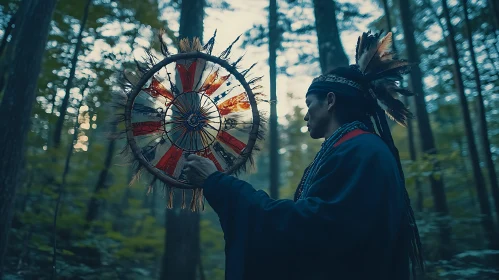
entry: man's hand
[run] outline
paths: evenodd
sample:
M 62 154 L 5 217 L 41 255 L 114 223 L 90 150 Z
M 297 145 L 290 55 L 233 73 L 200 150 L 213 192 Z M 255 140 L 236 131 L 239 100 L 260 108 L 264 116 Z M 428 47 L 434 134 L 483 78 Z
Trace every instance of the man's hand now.
M 201 187 L 209 176 L 217 171 L 218 171 L 214 163 L 206 158 L 192 154 L 187 157 L 187 161 L 185 165 L 184 169 L 186 176 L 190 183 L 196 186 Z

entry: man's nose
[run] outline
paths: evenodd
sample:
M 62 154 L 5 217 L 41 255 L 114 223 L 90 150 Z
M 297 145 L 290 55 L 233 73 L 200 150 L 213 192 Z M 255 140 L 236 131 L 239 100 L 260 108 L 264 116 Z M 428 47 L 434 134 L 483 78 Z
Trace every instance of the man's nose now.
M 305 121 L 308 121 L 309 117 L 309 114 L 307 113 L 304 118 Z

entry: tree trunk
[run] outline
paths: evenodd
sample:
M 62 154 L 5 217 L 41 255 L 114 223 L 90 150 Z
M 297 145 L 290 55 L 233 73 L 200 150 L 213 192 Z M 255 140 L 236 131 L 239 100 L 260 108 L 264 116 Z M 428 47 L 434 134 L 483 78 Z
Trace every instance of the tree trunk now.
M 413 17 L 410 7 L 410 2 L 403 0 L 399 0 L 401 19 L 404 32 L 404 40 L 406 44 L 406 50 L 409 62 L 414 65 L 410 74 L 410 85 L 415 95 L 415 102 L 416 112 L 420 134 L 422 148 L 422 152 L 434 157 L 437 153 L 433 133 L 431 127 L 426 105 L 422 74 L 419 65 L 420 58 L 418 52 L 414 34 Z M 433 175 L 429 177 L 434 203 L 434 210 L 441 216 L 447 216 L 449 214 L 443 180 L 436 180 Z M 440 253 L 441 257 L 446 258 L 450 257 L 451 230 L 449 225 L 446 223 L 440 227 L 440 236 L 441 242 Z M 439 171 L 440 167 L 439 162 L 435 160 L 434 165 L 434 171 Z
M 469 174 L 468 168 L 466 163 L 462 140 L 459 137 L 456 141 L 459 151 L 460 158 L 461 156 L 462 171 L 466 178 L 465 183 L 467 187 L 470 199 L 471 209 L 477 210 L 476 209 L 476 203 L 475 196 L 473 193 L 473 188 L 472 186 L 473 182 L 469 179 L 468 172 Z
M 73 129 L 74 131 L 72 139 L 68 147 L 61 183 L 58 188 L 57 192 L 58 196 L 56 202 L 53 218 L 53 244 L 52 267 L 52 279 L 57 279 L 57 221 L 59 210 L 61 206 L 64 193 L 67 182 L 67 177 L 69 173 L 70 169 L 70 164 L 74 149 L 74 146 L 78 136 L 79 130 L 79 124 L 78 119 L 81 108 L 85 99 L 85 91 L 87 87 L 86 85 L 82 92 L 82 99 L 78 105 L 75 119 Z
M 313 0 L 314 8 L 315 22 L 318 41 L 319 55 L 321 70 L 323 74 L 328 72 L 337 67 L 344 66 L 348 66 L 349 61 L 343 48 L 340 37 L 340 33 L 338 28 L 336 16 L 336 3 L 332 0 Z
M 2 266 L 8 242 L 8 234 L 10 229 L 13 211 L 13 203 L 15 199 L 16 190 L 22 183 L 21 172 L 23 167 L 25 152 L 25 144 L 30 125 L 30 121 L 33 104 L 36 96 L 35 92 L 39 73 L 48 35 L 50 23 L 56 0 L 35 1 L 29 0 L 24 0 L 21 5 L 18 19 L 23 19 L 23 23 L 17 26 L 18 43 L 13 52 L 12 63 L 8 70 L 4 96 L 0 105 L 0 126 L 3 130 L 0 134 L 0 251 L 0 279 L 3 274 Z
M 449 9 L 447 4 L 447 0 L 442 0 L 442 7 L 449 35 L 447 40 L 449 52 L 454 61 L 453 68 L 454 79 L 459 98 L 464 120 L 465 129 L 468 145 L 468 151 L 470 155 L 473 173 L 478 196 L 481 213 L 482 215 L 481 222 L 491 246 L 496 249 L 497 245 L 497 238 L 493 224 L 491 211 L 484 179 L 480 167 L 479 159 L 472 127 L 470 114 L 466 96 L 464 90 L 464 86 L 455 38 L 454 28 L 451 22 Z
M 408 146 L 411 161 L 414 162 L 416 161 L 416 151 L 414 141 L 414 137 L 413 124 L 411 119 L 407 119 L 408 139 Z M 417 209 L 420 213 L 423 209 L 423 194 L 420 182 L 418 178 L 416 178 L 415 183 L 417 194 Z M 389 32 L 393 30 L 392 25 L 390 11 L 388 4 L 388 0 L 383 0 L 383 5 L 387 27 Z M 410 102 L 408 97 L 404 95 L 404 102 L 408 107 Z M 395 39 L 392 44 L 393 51 L 397 54 L 397 50 L 395 41 Z
M 463 6 L 466 31 L 470 54 L 474 72 L 474 77 L 477 89 L 477 112 L 479 120 L 479 131 L 480 139 L 482 142 L 482 146 L 488 172 L 492 194 L 494 199 L 497 217 L 499 226 L 499 189 L 495 167 L 491 151 L 490 142 L 488 136 L 488 130 L 486 118 L 486 111 L 484 103 L 484 99 L 482 93 L 480 76 L 477 64 L 474 48 L 472 31 L 469 19 L 468 8 L 468 0 L 461 0 Z
M 59 117 L 57 121 L 54 133 L 54 141 L 53 143 L 55 148 L 59 147 L 61 141 L 61 137 L 65 118 L 69 104 L 70 95 L 70 91 L 73 86 L 73 81 L 75 77 L 75 74 L 78 60 L 78 56 L 81 48 L 83 36 L 83 32 L 88 18 L 89 10 L 92 0 L 87 0 L 82 20 L 80 26 L 79 32 L 75 46 L 75 48 L 71 62 L 71 67 L 69 76 L 66 85 L 65 94 L 63 99 L 61 105 L 59 112 Z
M 488 0 L 490 12 L 492 16 L 493 20 L 493 22 L 496 32 L 499 30 L 499 2 L 498 4 L 497 0 Z
M 199 212 L 192 212 L 187 209 L 179 209 L 180 202 L 172 209 L 166 210 L 166 228 L 165 245 L 161 275 L 160 280 L 182 279 L 189 280 L 196 280 L 196 272 L 198 267 L 200 246 L 200 216 Z M 181 4 L 180 25 L 179 32 L 180 38 L 189 38 L 198 37 L 202 42 L 204 27 L 203 25 L 204 15 L 205 0 L 183 0 Z M 191 197 L 191 191 L 186 191 L 186 201 L 190 201 Z M 181 194 L 174 197 L 181 197 Z
M 204 9 L 206 4 L 206 0 L 182 0 L 181 3 L 180 26 L 179 29 L 179 38 L 189 38 L 198 37 L 202 42 L 204 29 L 203 23 L 204 17 Z
M 269 57 L 270 79 L 270 97 L 274 102 L 271 103 L 270 114 L 270 157 L 270 196 L 275 199 L 278 199 L 279 191 L 278 192 L 279 184 L 279 174 L 278 133 L 277 129 L 278 127 L 278 121 L 276 104 L 277 98 L 276 89 L 277 75 L 276 58 L 279 41 L 278 23 L 277 0 L 270 0 L 269 9 Z
M 5 46 L 5 54 L 0 53 L 1 57 L 0 62 L 0 92 L 4 90 L 5 85 L 9 69 L 12 63 L 16 46 L 19 38 L 19 34 L 25 21 L 19 16 L 26 13 L 27 6 L 20 4 L 18 8 L 13 17 L 13 22 L 14 26 L 11 30 L 11 39 Z M 4 39 L 8 39 L 5 36 Z
M 109 171 L 111 167 L 112 160 L 114 155 L 115 148 L 115 144 L 116 140 L 112 138 L 109 142 L 106 156 L 104 166 L 99 175 L 97 183 L 95 187 L 94 192 L 88 205 L 86 220 L 87 224 L 88 224 L 97 218 L 99 211 L 100 202 L 97 196 L 99 192 L 107 188 L 108 186 L 107 180 Z

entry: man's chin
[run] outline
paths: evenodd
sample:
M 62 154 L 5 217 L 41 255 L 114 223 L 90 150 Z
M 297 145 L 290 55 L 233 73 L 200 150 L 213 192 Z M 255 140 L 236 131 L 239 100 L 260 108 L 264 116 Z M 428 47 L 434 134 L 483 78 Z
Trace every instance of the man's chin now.
M 314 131 L 310 131 L 310 137 L 313 139 L 319 139 L 324 137 L 320 135 L 317 135 L 319 134 L 312 132 Z

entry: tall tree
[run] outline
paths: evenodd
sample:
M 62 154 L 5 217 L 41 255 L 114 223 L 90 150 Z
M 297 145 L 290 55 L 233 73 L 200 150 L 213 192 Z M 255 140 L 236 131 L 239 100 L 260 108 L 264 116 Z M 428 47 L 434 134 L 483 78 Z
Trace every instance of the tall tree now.
M 111 139 L 108 143 L 107 151 L 104 162 L 104 166 L 100 172 L 97 182 L 95 186 L 94 192 L 88 204 L 88 207 L 86 215 L 86 220 L 87 224 L 95 220 L 98 215 L 101 202 L 97 197 L 101 191 L 107 189 L 108 185 L 108 174 L 109 174 L 115 150 L 116 143 L 116 139 Z M 113 130 L 112 133 L 115 133 Z M 116 129 L 113 127 L 114 130 Z
M 489 8 L 491 9 L 489 9 L 492 16 L 496 32 L 499 30 L 499 3 L 495 0 L 488 0 Z
M 408 59 L 413 65 L 410 75 L 410 86 L 415 95 L 415 102 L 416 112 L 420 134 L 420 140 L 422 152 L 434 157 L 437 153 L 435 142 L 426 106 L 422 72 L 419 66 L 420 58 L 414 34 L 413 17 L 410 6 L 411 1 L 399 0 L 399 4 L 401 20 L 404 33 L 404 39 L 406 46 L 406 50 Z M 434 208 L 437 213 L 446 217 L 449 213 L 443 180 L 438 180 L 433 176 L 429 176 L 434 204 Z M 440 233 L 441 243 L 441 247 L 440 252 L 441 256 L 445 258 L 450 256 L 450 228 L 446 225 L 442 225 Z M 435 161 L 435 170 L 438 171 L 439 167 L 439 163 Z
M 479 159 L 472 127 L 470 114 L 466 96 L 465 94 L 460 62 L 456 44 L 454 27 L 452 23 L 449 8 L 446 0 L 442 0 L 442 6 L 448 33 L 447 41 L 449 52 L 453 60 L 453 75 L 457 91 L 464 120 L 465 131 L 468 144 L 468 150 L 470 157 L 480 208 L 482 216 L 481 221 L 487 237 L 492 247 L 497 247 L 497 237 L 492 219 L 492 215 L 484 179 L 482 172 L 480 168 L 480 163 Z
M 41 64 L 47 40 L 51 19 L 55 6 L 56 0 L 37 1 L 33 0 L 24 0 L 21 4 L 18 14 L 18 24 L 15 29 L 18 39 L 12 53 L 12 63 L 7 73 L 7 80 L 3 99 L 0 105 L 0 126 L 2 130 L 0 136 L 0 192 L 0 279 L 3 273 L 3 263 L 8 242 L 8 234 L 10 229 L 16 190 L 22 183 L 22 173 L 25 154 L 25 144 L 30 125 L 31 114 L 35 97 L 35 93 L 38 76 L 41 70 Z
M 19 37 L 15 35 L 20 32 L 16 32 L 15 27 L 18 26 L 18 27 L 24 22 L 17 15 L 22 13 L 21 8 L 23 7 L 20 5 L 11 17 L 4 31 L 2 41 L 0 44 L 0 92 L 4 89 L 6 77 L 9 68 L 13 57 L 14 45 L 16 45 L 16 39 Z M 10 36 L 10 40 L 8 41 L 9 36 Z
M 277 73 L 276 58 L 279 42 L 278 23 L 277 0 L 270 0 L 269 9 L 269 57 L 270 79 L 270 97 L 273 102 L 271 103 L 270 118 L 270 196 L 275 199 L 278 199 L 279 175 L 279 165 L 278 142 L 278 132 L 277 130 L 278 122 L 276 104 L 277 98 L 276 91 Z
M 166 229 L 165 246 L 161 276 L 161 280 L 179 279 L 192 280 L 196 280 L 196 271 L 200 260 L 199 256 L 200 246 L 200 216 L 199 212 L 192 212 L 187 209 L 179 209 L 179 207 L 175 207 L 166 211 Z M 192 39 L 197 36 L 202 42 L 204 27 L 203 23 L 204 17 L 204 9 L 206 4 L 205 0 L 183 0 L 181 3 L 180 20 L 179 37 Z M 186 192 L 186 201 L 190 201 L 191 192 Z
M 313 0 L 314 7 L 315 23 L 318 40 L 320 63 L 322 73 L 325 73 L 337 67 L 344 66 L 348 66 L 349 61 L 343 48 L 340 37 L 340 34 L 336 17 L 336 4 L 334 0 Z
M 494 163 L 491 151 L 491 147 L 488 134 L 488 130 L 486 116 L 486 111 L 481 86 L 481 81 L 474 48 L 473 37 L 470 20 L 469 21 L 468 4 L 468 0 L 461 0 L 464 12 L 465 26 L 471 59 L 477 92 L 477 98 L 476 103 L 479 122 L 479 130 L 480 138 L 487 168 L 493 197 L 497 214 L 498 224 L 499 226 L 499 187 Z
M 71 62 L 71 66 L 69 75 L 68 79 L 66 83 L 65 94 L 60 107 L 59 114 L 54 133 L 54 141 L 53 143 L 54 147 L 59 147 L 61 140 L 61 136 L 63 128 L 64 122 L 68 107 L 69 103 L 70 96 L 70 92 L 73 86 L 73 81 L 75 77 L 76 69 L 78 61 L 78 56 L 81 48 L 83 37 L 83 32 L 87 23 L 89 13 L 89 9 L 92 3 L 92 0 L 87 0 L 84 10 L 83 17 L 80 24 L 80 27 Z
M 407 120 L 408 138 L 408 144 L 410 159 L 412 162 L 416 161 L 416 151 L 415 147 L 414 138 L 413 123 L 411 119 Z M 383 7 L 386 21 L 387 25 L 388 31 L 393 31 L 392 25 L 390 8 L 388 5 L 388 0 L 382 0 Z M 415 184 L 418 196 L 417 199 L 417 210 L 422 212 L 423 206 L 423 195 L 421 185 L 419 179 L 415 179 Z M 408 97 L 404 95 L 404 102 L 408 107 L 410 102 Z M 394 40 L 392 46 L 394 52 L 397 53 L 397 48 Z
M 53 239 L 52 272 L 52 279 L 57 279 L 57 223 L 59 211 L 60 207 L 61 209 L 62 200 L 66 190 L 67 180 L 70 169 L 71 158 L 72 158 L 74 149 L 78 136 L 78 131 L 80 127 L 79 119 L 80 109 L 81 109 L 86 96 L 85 92 L 88 87 L 88 82 L 81 91 L 82 97 L 81 101 L 80 101 L 76 111 L 73 129 L 74 131 L 72 139 L 68 146 L 68 150 L 65 161 L 64 170 L 63 169 L 61 184 L 59 184 L 57 192 L 58 196 L 57 196 L 53 219 Z

